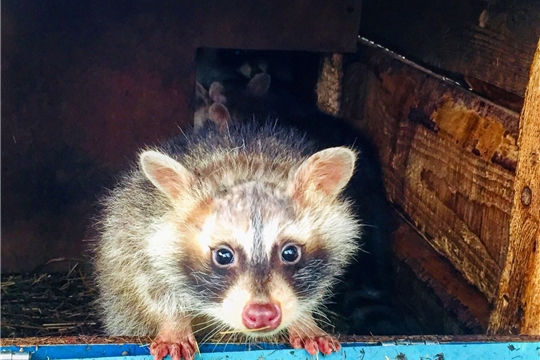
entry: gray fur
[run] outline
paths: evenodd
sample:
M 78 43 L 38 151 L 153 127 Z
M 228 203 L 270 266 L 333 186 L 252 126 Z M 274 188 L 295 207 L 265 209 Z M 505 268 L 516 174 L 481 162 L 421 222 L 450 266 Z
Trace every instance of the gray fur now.
M 215 210 L 218 217 L 233 219 L 245 211 L 249 211 L 249 219 L 255 231 L 253 265 L 266 262 L 261 237 L 268 218 L 279 218 L 282 223 L 293 223 L 300 229 L 313 230 L 326 242 L 324 246 L 330 254 L 328 265 L 315 261 L 294 275 L 302 282 L 311 268 L 319 267 L 316 291 L 320 296 L 305 298 L 298 294 L 306 311 L 314 310 L 329 292 L 329 287 L 352 257 L 356 248 L 355 238 L 359 235 L 359 227 L 347 201 L 340 198 L 304 208 L 292 204 L 292 200 L 286 196 L 288 187 L 300 165 L 313 152 L 310 144 L 297 134 L 289 130 L 277 129 L 271 125 L 259 126 L 249 124 L 229 128 L 225 134 L 211 127 L 199 132 L 181 136 L 156 148 L 158 152 L 168 155 L 194 174 L 196 181 L 186 196 L 193 203 L 209 198 L 221 200 L 224 208 Z M 192 241 L 169 224 L 172 217 L 181 223 L 185 209 L 172 201 L 153 185 L 137 165 L 122 178 L 119 184 L 103 201 L 104 210 L 98 225 L 101 234 L 95 245 L 95 262 L 98 286 L 100 291 L 99 304 L 108 335 L 157 335 L 164 322 L 179 322 L 186 317 L 212 313 L 217 305 L 211 300 L 228 286 L 212 275 L 201 272 L 185 273 L 179 265 L 192 255 L 183 251 L 185 243 Z M 199 282 L 204 291 L 188 287 L 188 275 Z

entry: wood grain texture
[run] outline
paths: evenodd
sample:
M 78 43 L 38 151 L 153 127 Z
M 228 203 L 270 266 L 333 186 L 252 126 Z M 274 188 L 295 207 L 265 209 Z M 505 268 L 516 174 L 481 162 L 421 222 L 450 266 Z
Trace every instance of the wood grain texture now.
M 506 263 L 501 278 L 495 309 L 491 315 L 489 333 L 499 334 L 518 333 L 540 335 L 540 42 L 532 65 L 523 109 L 520 120 L 519 144 L 519 151 L 514 188 L 514 201 L 511 214 L 510 229 L 510 239 Z
M 466 282 L 462 275 L 443 257 L 439 254 L 408 224 L 403 221 L 394 234 L 393 252 L 398 259 L 409 266 L 419 280 L 428 284 L 435 294 L 443 303 L 445 308 L 455 314 L 460 322 L 471 330 L 480 333 L 484 333 L 488 324 L 490 313 L 489 303 L 484 295 L 475 287 Z
M 343 98 L 343 114 L 369 133 L 378 149 L 383 169 L 387 194 L 390 200 L 415 226 L 436 250 L 447 258 L 463 275 L 465 279 L 479 288 L 491 302 L 494 298 L 505 261 L 509 234 L 510 213 L 512 208 L 514 175 L 517 153 L 518 114 L 497 106 L 394 55 L 382 50 L 363 47 L 364 59 L 345 68 Z
M 437 69 L 468 84 L 471 88 L 498 103 L 518 111 L 521 109 L 530 67 L 538 38 L 540 37 L 540 2 L 536 0 L 513 1 L 461 0 L 448 1 L 442 0 L 425 1 L 419 0 L 404 1 L 396 0 L 366 0 L 363 4 L 362 22 L 360 31 L 362 35 L 398 51 L 403 55 Z

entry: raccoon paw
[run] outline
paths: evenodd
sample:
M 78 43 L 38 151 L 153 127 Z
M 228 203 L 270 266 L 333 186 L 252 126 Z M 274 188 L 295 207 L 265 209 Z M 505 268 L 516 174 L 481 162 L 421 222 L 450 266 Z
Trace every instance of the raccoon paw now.
M 314 355 L 319 351 L 324 354 L 330 354 L 339 351 L 340 347 L 339 341 L 335 338 L 329 335 L 325 335 L 310 337 L 303 337 L 298 334 L 290 334 L 289 339 L 291 346 L 296 349 L 300 349 L 304 348 L 310 355 Z
M 173 360 L 180 360 L 182 357 L 186 360 L 192 360 L 196 349 L 196 341 L 192 334 L 181 339 L 172 340 L 164 336 L 158 336 L 152 343 L 150 347 L 150 354 L 154 356 L 154 360 L 161 360 L 169 354 Z

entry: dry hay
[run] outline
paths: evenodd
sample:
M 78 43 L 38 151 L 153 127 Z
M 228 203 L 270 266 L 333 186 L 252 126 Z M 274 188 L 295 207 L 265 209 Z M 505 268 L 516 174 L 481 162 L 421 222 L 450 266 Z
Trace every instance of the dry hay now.
M 85 271 L 78 269 L 76 264 L 69 273 L 13 274 L 2 274 L 1 279 L 1 321 L 1 338 L 82 335 L 93 335 L 101 333 L 93 305 L 97 293 Z

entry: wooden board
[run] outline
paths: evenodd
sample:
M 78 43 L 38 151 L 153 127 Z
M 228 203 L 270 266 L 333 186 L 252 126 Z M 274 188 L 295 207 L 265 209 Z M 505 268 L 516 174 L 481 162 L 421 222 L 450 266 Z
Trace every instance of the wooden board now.
M 184 11 L 193 11 L 193 16 L 183 16 L 191 23 L 184 29 L 193 33 L 197 46 L 204 47 L 273 50 L 291 50 L 341 52 L 354 52 L 360 24 L 361 0 L 352 0 L 332 1 L 320 0 L 298 1 L 276 0 L 269 2 L 242 0 L 219 1 L 213 0 L 181 2 L 187 5 Z
M 460 323 L 475 332 L 482 333 L 486 332 L 490 314 L 489 304 L 485 296 L 475 287 L 469 284 L 457 270 L 453 267 L 451 263 L 433 249 L 409 224 L 402 222 L 394 234 L 393 251 L 398 260 L 408 266 L 419 280 L 427 284 L 441 301 L 445 309 L 456 315 Z M 413 302 L 418 301 L 418 297 L 414 298 L 414 293 L 411 297 Z M 419 311 L 425 313 L 424 303 Z
M 405 336 L 371 336 L 341 336 L 340 340 L 345 343 L 356 343 L 377 345 L 390 344 L 439 343 L 443 344 L 452 343 L 496 343 L 515 342 L 519 343 L 526 342 L 540 342 L 540 336 L 528 336 L 524 335 L 520 336 L 512 335 L 501 336 L 489 335 L 427 335 Z M 50 346 L 59 345 L 103 345 L 126 344 L 124 345 L 136 344 L 140 346 L 153 340 L 149 337 L 139 337 L 117 336 L 111 337 L 78 335 L 80 336 L 33 337 L 19 338 L 0 338 L 0 346 L 5 347 L 18 347 L 18 348 Z M 217 345 L 222 348 L 228 345 L 232 349 L 238 349 L 246 344 L 239 344 L 236 340 Z M 266 348 L 273 347 L 279 348 L 284 345 L 275 344 L 266 344 Z M 207 346 L 215 346 L 211 344 Z
M 370 359 L 455 359 L 470 358 L 474 359 L 490 357 L 498 360 L 531 359 L 537 355 L 538 342 L 518 341 L 520 342 L 484 343 L 458 343 L 454 344 L 420 343 L 413 344 L 405 343 L 375 344 L 344 344 L 339 352 L 329 355 L 325 355 L 325 359 L 334 360 L 349 358 Z M 24 348 L 20 349 L 16 348 L 3 349 L 2 359 L 19 360 L 68 360 L 97 359 L 101 358 L 109 360 L 150 360 L 154 358 L 149 354 L 149 344 L 135 344 L 93 345 L 64 345 Z M 238 345 L 208 344 L 200 347 L 201 352 L 194 357 L 198 360 L 228 359 L 233 360 L 310 360 L 315 357 L 302 350 L 292 349 L 288 347 L 262 344 L 246 345 Z
M 346 339 L 341 339 L 342 346 L 339 352 L 324 356 L 325 359 L 334 360 L 350 358 L 367 359 L 442 359 L 483 358 L 490 357 L 498 360 L 531 359 L 536 356 L 540 342 L 539 338 L 502 337 L 492 338 L 475 336 L 468 337 L 418 336 L 414 338 L 388 337 L 370 337 L 351 342 Z M 66 360 L 95 359 L 122 360 L 140 359 L 150 360 L 148 339 L 132 338 L 132 340 L 113 343 L 89 341 L 83 337 L 78 338 L 60 338 L 56 345 L 44 345 L 34 342 L 24 342 L 24 339 L 16 339 L 15 346 L 3 344 L 0 348 L 2 359 L 21 360 L 39 360 L 62 359 Z M 272 343 L 254 343 L 242 344 L 234 343 L 211 343 L 199 344 L 200 352 L 194 356 L 199 360 L 226 359 L 237 360 L 310 360 L 315 358 L 302 349 L 291 349 L 288 345 Z
M 524 107 L 520 117 L 519 150 L 516 177 L 514 185 L 514 203 L 511 214 L 510 229 L 510 239 L 507 259 L 501 279 L 498 295 L 490 322 L 490 332 L 501 334 L 513 333 L 534 334 L 540 335 L 540 154 L 540 42 L 531 69 Z
M 539 0 L 502 1 L 456 0 L 452 1 L 436 0 L 431 1 L 369 0 L 363 2 L 361 31 L 362 35 L 398 51 L 409 58 L 445 72 L 449 75 L 461 80 L 475 90 L 500 104 L 519 111 L 522 105 L 530 67 L 537 41 L 540 36 L 540 4 Z
M 378 148 L 384 174 L 386 191 L 390 200 L 415 226 L 435 249 L 447 258 L 463 275 L 465 279 L 480 289 L 490 302 L 494 298 L 505 261 L 509 234 L 510 213 L 512 208 L 514 175 L 517 156 L 518 115 L 485 100 L 395 55 L 365 44 L 361 48 L 364 58 L 347 66 L 344 73 L 343 110 L 345 116 L 369 133 Z

